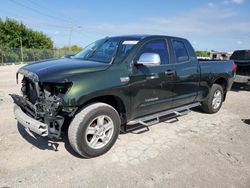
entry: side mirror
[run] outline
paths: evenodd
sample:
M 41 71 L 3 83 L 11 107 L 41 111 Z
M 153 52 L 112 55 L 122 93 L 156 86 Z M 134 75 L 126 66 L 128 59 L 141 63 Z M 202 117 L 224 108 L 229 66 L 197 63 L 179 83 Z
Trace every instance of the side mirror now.
M 138 65 L 151 66 L 156 66 L 160 65 L 160 61 L 161 62 L 159 54 L 155 53 L 143 53 L 140 57 L 136 64 Z

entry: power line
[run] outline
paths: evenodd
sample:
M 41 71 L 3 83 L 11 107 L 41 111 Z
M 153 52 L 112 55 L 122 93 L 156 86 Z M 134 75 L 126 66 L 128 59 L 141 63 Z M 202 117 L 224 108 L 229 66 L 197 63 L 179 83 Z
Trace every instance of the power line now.
M 34 5 L 38 8 L 42 8 L 41 9 L 49 11 L 51 13 L 52 11 L 52 14 L 54 10 L 48 8 L 38 3 L 31 0 L 25 0 L 27 1 Z M 67 16 L 65 14 L 59 13 L 63 16 Z
M 31 0 L 27 0 L 27 1 L 36 6 L 39 8 L 46 9 L 51 12 L 52 11 L 47 8 L 38 4 L 38 3 Z
M 69 42 L 71 39 L 70 40 L 72 33 L 75 29 L 75 27 L 73 26 L 71 21 L 70 20 L 62 19 L 53 15 L 45 13 L 41 11 L 26 5 L 16 1 L 17 0 L 9 0 L 12 2 L 27 9 L 32 10 L 32 11 L 44 16 L 58 20 L 60 20 L 66 22 L 67 22 L 68 26 L 58 26 L 57 24 L 57 26 L 53 24 L 42 24 L 44 25 L 53 26 L 51 27 L 56 27 L 67 28 L 69 31 Z M 40 5 L 35 2 L 31 0 L 26 0 L 33 4 L 37 6 L 35 7 L 41 7 Z M 107 33 L 105 31 L 100 28 L 98 28 L 99 31 Z M 48 10 L 47 7 L 46 9 Z M 79 31 L 78 28 L 77 30 Z M 83 31 L 86 29 L 82 30 Z M 42 9 L 44 9 L 43 7 Z M 79 26 L 78 27 L 79 29 Z
M 33 24 L 33 23 L 30 19 L 30 18 L 19 15 L 5 10 L 0 9 L 1 12 L 4 12 L 10 15 L 5 17 L 6 18 L 13 19 L 18 21 L 23 22 L 23 21 L 27 23 Z M 55 24 L 47 23 L 42 23 L 42 25 L 47 26 L 53 28 L 58 28 L 68 30 L 71 28 L 68 26 Z
M 58 20 L 60 20 L 66 22 L 67 22 L 68 26 L 59 25 L 48 23 L 42 23 L 42 25 L 43 25 L 51 27 L 64 29 L 69 31 L 69 45 L 71 45 L 72 32 L 75 30 L 79 31 L 77 33 L 81 35 L 83 34 L 89 36 L 90 36 L 93 34 L 85 31 L 84 33 L 84 29 L 80 26 L 74 27 L 70 21 L 68 20 L 59 18 L 49 14 L 43 12 L 34 8 L 21 3 L 16 1 L 17 0 L 11 0 L 11 2 L 25 8 L 37 13 L 44 16 Z M 21 21 L 25 19 L 25 17 L 15 14 L 14 15 L 18 18 L 14 18 L 17 19 Z M 35 7 L 41 6 L 34 2 L 30 0 L 27 0 L 31 3 L 35 5 L 37 6 Z M 3 11 L 3 12 L 7 12 L 9 14 L 14 14 L 9 12 L 8 12 L 4 10 Z M 29 23 L 30 19 L 28 18 L 26 18 L 26 21 L 28 21 Z M 44 9 L 46 8 L 41 8 Z M 98 30 L 100 30 L 99 28 Z M 79 29 L 80 28 L 82 29 Z
M 53 15 L 52 15 L 42 12 L 41 11 L 25 5 L 21 3 L 14 0 L 9 0 L 13 3 L 16 4 L 32 11 L 44 16 L 46 16 L 53 19 L 60 20 L 64 22 L 70 23 L 69 22 L 69 21 L 65 19 L 60 18 Z

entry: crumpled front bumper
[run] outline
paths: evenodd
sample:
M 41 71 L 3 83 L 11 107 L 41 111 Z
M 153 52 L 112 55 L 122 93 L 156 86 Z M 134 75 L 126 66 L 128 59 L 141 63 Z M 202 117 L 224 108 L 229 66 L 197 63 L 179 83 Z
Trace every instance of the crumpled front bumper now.
M 48 136 L 48 125 L 32 118 L 24 113 L 23 111 L 18 105 L 14 104 L 14 113 L 15 117 L 19 123 L 33 132 L 34 132 L 39 135 L 44 136 Z

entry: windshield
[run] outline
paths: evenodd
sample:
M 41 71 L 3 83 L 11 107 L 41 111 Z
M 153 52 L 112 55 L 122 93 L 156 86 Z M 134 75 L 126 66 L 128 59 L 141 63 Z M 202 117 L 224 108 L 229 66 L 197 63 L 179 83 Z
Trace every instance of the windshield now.
M 133 41 L 122 41 L 118 39 L 114 38 L 107 38 L 99 40 L 91 44 L 86 47 L 81 51 L 71 58 L 75 58 L 79 59 L 96 61 L 106 63 L 110 63 L 115 57 L 115 62 L 121 62 L 132 48 L 134 45 L 138 43 L 138 41 L 137 40 Z
M 119 43 L 118 41 L 114 41 L 106 39 L 101 39 L 91 44 L 86 47 L 80 52 L 71 58 L 76 58 L 80 59 L 96 61 L 107 63 L 110 63 L 115 53 Z
M 233 60 L 250 60 L 250 50 L 243 50 L 241 51 L 235 51 L 232 55 L 230 59 Z

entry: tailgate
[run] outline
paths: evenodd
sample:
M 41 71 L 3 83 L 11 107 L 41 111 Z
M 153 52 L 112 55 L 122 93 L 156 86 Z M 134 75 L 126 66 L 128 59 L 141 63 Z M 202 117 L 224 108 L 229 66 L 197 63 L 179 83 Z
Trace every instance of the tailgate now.
M 250 76 L 250 61 L 235 61 L 235 63 L 237 66 L 237 74 L 239 75 Z

